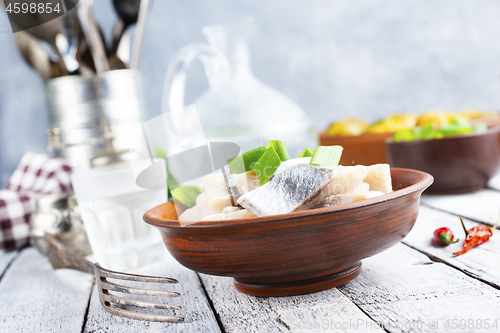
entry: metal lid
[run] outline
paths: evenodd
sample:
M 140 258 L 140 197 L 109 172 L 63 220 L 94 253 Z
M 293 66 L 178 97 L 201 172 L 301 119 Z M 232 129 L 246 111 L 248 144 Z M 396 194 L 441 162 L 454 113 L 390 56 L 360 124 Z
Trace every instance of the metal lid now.
M 65 209 L 69 207 L 68 199 L 75 194 L 72 190 L 67 192 L 45 195 L 40 197 L 36 200 L 36 207 L 37 211 L 49 211 L 53 209 Z

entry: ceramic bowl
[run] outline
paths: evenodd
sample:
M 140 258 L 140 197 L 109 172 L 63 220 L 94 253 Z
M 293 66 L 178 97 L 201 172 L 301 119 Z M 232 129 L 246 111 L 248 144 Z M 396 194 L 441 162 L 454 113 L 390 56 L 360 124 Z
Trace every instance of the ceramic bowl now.
M 368 134 L 362 134 L 355 136 L 331 136 L 324 133 L 319 133 L 320 144 L 324 146 L 339 145 L 344 148 L 340 162 L 341 165 L 370 165 L 380 163 L 387 163 L 385 152 L 384 142 L 388 138 L 393 137 L 394 133 Z
M 389 140 L 385 142 L 388 163 L 393 167 L 408 168 L 424 171 L 434 176 L 434 182 L 425 193 L 438 193 L 470 191 L 484 186 L 500 169 L 500 127 L 494 127 L 485 132 L 437 139 L 403 142 L 396 142 Z
M 144 215 L 144 221 L 158 228 L 169 252 L 183 265 L 195 271 L 207 274 L 234 277 L 236 289 L 244 293 L 256 296 L 281 296 L 302 294 L 323 290 L 347 283 L 360 273 L 362 259 L 376 254 L 396 244 L 408 234 L 417 218 L 421 193 L 432 183 L 432 176 L 420 171 L 404 169 L 391 169 L 394 192 L 382 196 L 356 203 L 273 216 L 226 221 L 205 221 L 182 226 L 177 220 L 177 216 L 173 203 L 169 202 L 152 209 Z

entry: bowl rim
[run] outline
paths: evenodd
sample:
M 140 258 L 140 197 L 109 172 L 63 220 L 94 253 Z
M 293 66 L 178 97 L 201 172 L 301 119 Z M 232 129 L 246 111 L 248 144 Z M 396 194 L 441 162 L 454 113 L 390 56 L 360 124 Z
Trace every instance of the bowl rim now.
M 277 215 L 220 221 L 186 221 L 186 223 L 181 223 L 177 220 L 169 219 L 164 219 L 158 216 L 154 215 L 154 211 L 167 203 L 155 207 L 149 210 L 144 214 L 143 218 L 145 222 L 156 227 L 177 228 L 223 228 L 249 225 L 254 224 L 261 225 L 271 223 L 278 223 L 287 220 L 304 217 L 328 214 L 352 210 L 393 200 L 413 193 L 425 189 L 433 183 L 433 176 L 425 172 L 417 170 L 404 168 L 391 168 L 391 172 L 393 171 L 416 175 L 422 177 L 419 181 L 407 187 L 373 198 L 347 204 L 320 208 Z
M 380 138 L 380 139 L 392 136 L 396 133 L 395 132 L 373 133 L 361 133 L 357 135 L 329 135 L 324 131 L 321 131 L 317 132 L 319 137 L 321 138 L 336 139 L 342 139 L 351 140 L 354 138 L 365 138 L 376 139 Z
M 491 126 L 493 127 L 488 127 L 486 131 L 482 132 L 474 133 L 469 133 L 458 135 L 444 137 L 442 138 L 424 139 L 409 141 L 393 141 L 393 137 L 385 138 L 384 142 L 386 146 L 391 145 L 405 145 L 403 144 L 409 145 L 420 144 L 439 141 L 440 142 L 444 142 L 464 139 L 469 138 L 473 138 L 481 136 L 489 135 L 494 134 L 500 132 L 500 126 Z

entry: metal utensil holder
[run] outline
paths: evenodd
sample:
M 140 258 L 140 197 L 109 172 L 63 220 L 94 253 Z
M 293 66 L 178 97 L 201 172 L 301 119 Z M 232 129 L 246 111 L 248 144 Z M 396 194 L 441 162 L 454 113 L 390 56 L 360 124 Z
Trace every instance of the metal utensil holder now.
M 101 75 L 89 77 L 75 76 L 67 76 L 54 79 L 48 82 L 46 91 L 49 108 L 50 127 L 47 131 L 49 142 L 49 150 L 54 151 L 56 155 L 65 159 L 75 168 L 87 168 L 91 166 L 91 161 L 94 157 L 104 154 L 127 150 L 142 152 L 144 145 L 142 123 L 146 120 L 147 112 L 144 80 L 141 71 L 127 69 L 123 70 L 108 71 Z

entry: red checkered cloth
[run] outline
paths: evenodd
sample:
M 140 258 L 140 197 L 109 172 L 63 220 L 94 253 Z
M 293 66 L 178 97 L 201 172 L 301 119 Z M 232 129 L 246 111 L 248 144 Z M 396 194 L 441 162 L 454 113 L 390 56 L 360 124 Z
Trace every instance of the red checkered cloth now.
M 70 180 L 71 168 L 65 160 L 58 158 L 50 157 L 43 154 L 29 152 L 24 155 L 4 190 L 0 190 L 0 254 L 7 251 L 13 250 L 25 244 L 29 239 L 29 219 L 35 207 L 36 198 L 42 195 L 68 191 L 72 189 Z

